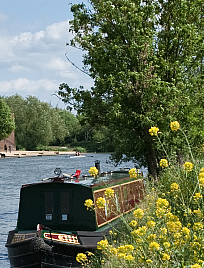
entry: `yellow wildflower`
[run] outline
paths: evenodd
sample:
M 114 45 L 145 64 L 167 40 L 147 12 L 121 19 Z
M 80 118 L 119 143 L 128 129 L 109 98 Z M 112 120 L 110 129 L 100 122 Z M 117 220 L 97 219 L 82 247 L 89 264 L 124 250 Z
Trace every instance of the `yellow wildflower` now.
M 90 176 L 94 176 L 98 174 L 98 169 L 95 167 L 91 167 L 89 171 L 89 173 L 92 175 Z
M 188 227 L 183 227 L 181 231 L 183 234 L 188 236 L 190 233 L 190 229 L 186 228 Z
M 82 253 L 78 253 L 76 257 L 76 261 L 82 264 L 83 264 L 88 261 L 88 259 L 86 255 L 87 254 Z
M 174 221 L 171 221 L 167 222 L 167 227 L 169 232 L 171 233 L 175 233 L 179 231 L 180 231 L 181 227 L 182 229 L 182 223 L 180 221 L 172 222 Z
M 186 242 L 182 239 L 177 239 L 179 240 L 175 240 L 174 245 L 178 247 L 180 247 L 186 244 Z
M 125 259 L 126 255 L 125 253 L 119 253 L 118 256 L 119 259 Z
M 129 261 L 133 261 L 134 259 L 134 257 L 130 254 L 125 256 L 125 260 Z
M 198 223 L 194 223 L 193 228 L 193 230 L 197 231 L 203 229 L 203 224 L 200 222 L 196 222 Z
M 198 210 L 194 210 L 193 213 L 193 214 L 199 218 L 203 218 L 203 214 L 199 208 Z
M 200 250 L 201 246 L 202 245 L 198 242 L 191 242 L 190 245 L 191 249 L 194 250 Z
M 143 217 L 144 213 L 145 212 L 141 209 L 140 208 L 136 209 L 133 213 L 135 217 L 136 218 L 141 219 Z
M 200 177 L 199 179 L 199 185 L 202 187 L 204 187 L 204 174 L 203 172 L 202 175 L 203 173 L 203 177 Z M 200 176 L 200 174 L 198 175 Z
M 193 238 L 195 241 L 198 240 L 198 237 L 194 234 L 193 233 Z
M 162 234 L 165 235 L 167 234 L 167 229 L 165 228 L 160 228 Z
M 198 178 L 203 178 L 204 176 L 204 171 L 202 171 L 201 173 L 200 171 Z
M 164 242 L 163 244 L 164 248 L 169 249 L 171 246 L 172 245 L 168 242 Z
M 147 238 L 148 243 L 149 242 L 153 242 L 156 238 L 157 237 L 156 234 L 150 234 Z
M 178 121 L 174 121 L 170 123 L 170 127 L 172 131 L 177 131 L 180 127 L 180 125 Z
M 147 263 L 152 263 L 153 261 L 151 259 L 147 259 L 146 262 Z
M 177 232 L 179 233 L 175 233 L 174 236 L 174 238 L 178 240 L 179 239 L 182 237 L 181 233 Z
M 136 230 L 132 231 L 132 234 L 135 235 L 135 234 L 141 236 L 145 235 L 147 230 L 147 227 L 145 226 L 141 226 L 143 227 L 140 227 Z
M 91 199 L 87 199 L 87 201 L 86 199 L 84 204 L 87 208 L 87 211 L 89 209 L 93 209 L 94 205 L 93 201 Z
M 140 238 L 137 238 L 136 241 L 137 244 L 139 244 L 143 242 L 144 241 Z M 133 235 L 134 235 L 134 234 L 133 233 Z
M 156 213 L 156 215 L 158 218 L 162 218 L 164 215 L 165 217 L 166 209 L 160 208 L 161 207 L 157 208 Z
M 159 198 L 158 199 L 156 203 L 157 207 L 166 208 L 169 206 L 169 202 L 165 199 Z
M 137 221 L 135 220 L 133 220 L 128 224 L 132 227 L 136 227 L 137 225 Z
M 121 253 L 126 253 L 130 252 L 134 250 L 134 246 L 132 245 L 126 244 L 128 245 L 122 245 L 118 247 L 118 252 Z
M 153 221 L 149 221 L 148 220 L 147 225 L 149 228 L 152 228 L 157 224 Z
M 100 250 L 107 250 L 110 245 L 109 244 L 107 240 L 107 239 L 103 240 L 102 240 L 97 243 L 97 249 Z
M 195 193 L 194 197 L 193 195 L 194 199 L 199 199 L 203 197 L 200 192 L 199 193 Z
M 200 265 L 196 263 L 197 264 L 191 265 L 191 267 L 189 268 L 201 268 L 201 266 Z
M 134 250 L 134 246 L 130 244 L 127 244 L 123 247 L 125 247 L 126 252 L 129 252 Z
M 130 177 L 137 178 L 138 176 L 139 170 L 135 169 L 137 168 L 133 168 L 129 170 L 129 173 Z
M 168 254 L 164 253 L 162 259 L 163 260 L 168 260 L 166 261 L 170 260 L 170 256 Z
M 149 134 L 152 136 L 157 136 L 158 131 L 159 133 L 159 128 L 155 127 L 151 127 L 149 130 Z
M 168 167 L 168 161 L 165 159 L 161 159 L 159 163 L 160 167 L 164 168 L 167 167 Z
M 193 164 L 190 162 L 185 162 L 183 165 L 184 170 L 188 171 L 192 171 L 193 167 Z
M 171 191 L 177 191 L 179 189 L 179 185 L 176 183 L 172 183 L 170 187 Z
M 97 199 L 96 203 L 99 209 L 101 209 L 105 207 L 106 202 L 105 198 L 101 197 L 97 198 Z
M 110 188 L 107 188 L 105 192 L 104 191 L 105 196 L 109 198 L 114 196 L 114 190 Z
M 119 246 L 117 250 L 118 250 L 119 253 L 126 253 L 125 247 L 126 246 L 123 245 Z
M 110 253 L 114 255 L 115 256 L 116 256 L 118 252 L 117 249 L 111 246 L 109 248 Z
M 179 221 L 179 218 L 177 216 L 170 212 L 169 211 L 166 215 L 166 218 L 170 221 Z
M 149 250 L 154 251 L 155 250 L 159 250 L 160 249 L 160 245 L 156 242 L 151 242 L 149 245 Z
M 203 166 L 200 170 L 200 173 L 204 172 L 204 168 Z

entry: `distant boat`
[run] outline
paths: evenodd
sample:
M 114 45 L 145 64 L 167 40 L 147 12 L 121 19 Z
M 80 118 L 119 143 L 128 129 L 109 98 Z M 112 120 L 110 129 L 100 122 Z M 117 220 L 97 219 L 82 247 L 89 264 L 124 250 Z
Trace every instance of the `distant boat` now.
M 81 155 L 75 155 L 69 157 L 71 158 L 77 158 L 86 157 L 86 155 L 83 155 L 79 154 Z
M 117 223 L 121 215 L 125 214 L 133 210 L 138 202 L 144 198 L 144 184 L 141 176 L 136 179 L 129 177 L 128 171 L 124 170 L 103 173 L 96 178 L 88 176 L 80 176 L 81 171 L 77 170 L 75 174 L 70 177 L 62 174 L 60 169 L 55 170 L 56 177 L 46 179 L 37 183 L 22 185 L 21 190 L 17 225 L 15 230 L 10 231 L 8 237 L 6 245 L 11 268 L 46 268 L 50 267 L 54 268 L 77 267 L 80 265 L 76 261 L 76 255 L 79 253 L 94 250 L 97 246 L 97 242 L 105 238 L 103 237 L 108 234 L 111 227 L 110 223 Z M 96 200 L 100 197 L 103 197 L 107 187 L 111 187 L 114 191 L 115 202 L 111 201 L 105 204 L 105 209 L 99 209 L 96 204 Z M 89 211 L 84 205 L 85 199 L 91 199 L 95 205 L 95 210 Z M 95 165 L 100 171 L 99 165 L 99 161 L 95 161 Z

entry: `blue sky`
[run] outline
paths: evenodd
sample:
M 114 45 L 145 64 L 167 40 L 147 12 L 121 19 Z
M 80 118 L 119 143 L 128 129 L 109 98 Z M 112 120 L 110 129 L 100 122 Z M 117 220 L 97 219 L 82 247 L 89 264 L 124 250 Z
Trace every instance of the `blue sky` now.
M 66 46 L 66 43 L 73 37 L 69 31 L 69 22 L 72 18 L 72 14 L 70 11 L 70 2 L 75 3 L 82 3 L 89 4 L 85 1 L 75 0 L 74 1 L 58 0 L 13 0 L 5 1 L 1 0 L 0 17 L 0 96 L 8 96 L 18 94 L 24 97 L 31 95 L 38 97 L 39 100 L 49 102 L 54 107 L 66 108 L 67 107 L 52 94 L 56 92 L 60 83 L 66 82 L 72 87 L 77 87 L 82 85 L 86 88 L 90 88 L 94 83 L 89 77 L 78 70 L 69 63 L 64 55 L 67 51 L 70 59 L 81 68 L 82 55 L 80 51 Z

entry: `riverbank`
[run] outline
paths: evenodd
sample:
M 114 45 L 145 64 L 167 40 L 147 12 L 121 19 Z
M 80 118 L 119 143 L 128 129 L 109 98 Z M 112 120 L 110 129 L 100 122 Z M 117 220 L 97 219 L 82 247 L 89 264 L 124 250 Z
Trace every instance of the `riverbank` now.
M 7 152 L 1 151 L 0 153 L 0 157 L 3 158 L 13 158 L 30 157 L 51 156 L 56 155 L 54 156 L 61 155 L 73 155 L 76 153 L 73 151 L 20 151 L 16 150 L 18 151 Z

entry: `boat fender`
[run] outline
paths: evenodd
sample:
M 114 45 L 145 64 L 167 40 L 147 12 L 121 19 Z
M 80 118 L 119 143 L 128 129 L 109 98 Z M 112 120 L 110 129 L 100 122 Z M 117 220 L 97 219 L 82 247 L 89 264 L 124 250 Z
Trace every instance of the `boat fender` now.
M 43 239 L 39 237 L 34 237 L 31 241 L 30 245 L 30 249 L 35 252 L 36 251 L 38 251 L 42 249 L 43 250 L 51 252 L 52 250 L 52 246 L 49 246 L 49 245 L 45 243 Z

